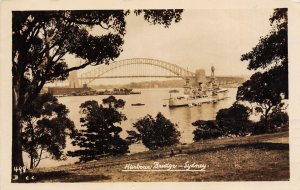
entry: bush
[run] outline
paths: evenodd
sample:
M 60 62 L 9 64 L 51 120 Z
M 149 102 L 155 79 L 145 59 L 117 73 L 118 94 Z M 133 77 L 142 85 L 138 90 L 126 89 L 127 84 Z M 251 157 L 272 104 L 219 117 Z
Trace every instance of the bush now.
M 245 106 L 240 104 L 234 103 L 230 108 L 224 109 L 219 110 L 216 117 L 216 121 L 218 126 L 222 132 L 225 136 L 231 135 L 244 136 L 248 133 L 251 132 L 250 127 L 251 122 L 250 122 L 249 118 L 250 114 L 250 110 L 249 108 Z
M 231 135 L 240 136 L 245 136 L 253 130 L 251 126 L 252 122 L 249 119 L 250 113 L 250 109 L 245 106 L 240 104 L 234 103 L 231 107 L 224 109 L 219 110 L 216 117 L 216 121 L 208 120 L 210 121 L 199 120 L 191 124 L 197 127 L 193 132 L 194 136 L 193 140 L 197 141 L 207 139 L 212 139 L 217 138 L 223 136 L 233 136 Z
M 194 129 L 193 135 L 194 133 L 194 137 L 193 139 L 194 141 L 198 141 L 208 139 L 214 139 L 219 137 L 223 134 L 219 127 L 217 126 L 216 121 L 211 120 L 207 121 L 201 120 L 195 121 L 197 122 L 192 123 L 192 125 L 197 127 L 195 131 Z
M 276 112 L 272 112 L 269 116 L 269 123 L 268 121 L 269 125 L 268 127 L 270 132 L 275 131 L 283 127 L 288 127 L 289 123 L 289 117 L 287 113 L 285 112 L 280 111 Z
M 278 111 L 273 111 L 270 115 L 269 113 L 267 125 L 265 123 L 265 117 L 263 116 L 261 116 L 260 121 L 256 122 L 254 125 L 253 130 L 253 134 L 261 134 L 266 133 L 275 132 L 284 128 L 288 127 L 289 121 L 289 117 L 287 113 L 286 112 Z
M 175 144 L 179 143 L 180 132 L 176 129 L 176 125 L 166 118 L 159 112 L 156 117 L 155 120 L 152 116 L 148 115 L 134 123 L 133 127 L 137 129 L 137 133 L 136 131 L 127 131 L 129 135 L 127 138 L 128 139 L 133 142 L 142 141 L 142 142 L 145 146 L 151 150 L 154 150 L 162 147 L 171 146 Z

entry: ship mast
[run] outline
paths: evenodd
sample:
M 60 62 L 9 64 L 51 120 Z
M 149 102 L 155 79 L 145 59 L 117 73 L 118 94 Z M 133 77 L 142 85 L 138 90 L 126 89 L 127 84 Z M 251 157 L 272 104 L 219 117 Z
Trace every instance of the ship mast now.
M 215 68 L 212 64 L 211 69 L 211 80 L 214 81 L 215 81 L 215 77 L 214 72 L 215 72 Z

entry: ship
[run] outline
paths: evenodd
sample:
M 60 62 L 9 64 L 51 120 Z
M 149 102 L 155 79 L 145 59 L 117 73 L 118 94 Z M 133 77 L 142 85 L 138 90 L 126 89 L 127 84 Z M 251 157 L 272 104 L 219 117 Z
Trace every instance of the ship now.
M 211 103 L 209 102 L 215 103 L 226 98 L 228 98 L 227 94 L 228 90 L 226 89 L 218 89 L 203 91 L 199 91 L 199 89 L 193 87 L 187 86 L 184 87 L 185 91 L 190 91 L 193 93 L 185 93 L 184 95 L 173 97 L 171 96 L 169 100 L 169 107 L 174 107 L 189 106 L 189 107 L 202 105 L 204 103 Z
M 228 89 L 222 88 L 220 88 L 220 86 L 218 82 L 214 76 L 214 67 L 212 67 L 212 73 L 209 81 L 207 82 L 199 82 L 197 86 L 195 86 L 189 85 L 189 80 L 186 80 L 186 83 L 183 88 L 184 90 L 184 94 L 182 95 L 173 96 L 170 92 L 169 105 L 170 108 L 186 106 L 190 107 L 203 105 L 201 104 L 206 103 L 216 103 L 221 100 L 228 98 L 227 93 L 228 95 Z

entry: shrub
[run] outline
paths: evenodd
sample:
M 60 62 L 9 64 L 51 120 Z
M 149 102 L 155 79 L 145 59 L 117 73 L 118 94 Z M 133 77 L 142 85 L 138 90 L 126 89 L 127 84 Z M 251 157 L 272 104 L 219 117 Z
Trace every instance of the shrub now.
M 227 136 L 230 135 L 244 136 L 248 133 L 251 132 L 250 127 L 251 122 L 250 122 L 249 118 L 250 114 L 250 110 L 249 108 L 245 106 L 240 104 L 234 103 L 230 108 L 224 109 L 219 110 L 216 117 L 216 121 L 218 126 L 221 130 L 223 134 Z
M 269 125 L 268 127 L 270 131 L 275 131 L 283 127 L 288 127 L 289 123 L 289 117 L 287 113 L 285 112 L 280 111 L 278 112 L 272 112 L 269 117 Z
M 194 133 L 194 137 L 193 139 L 194 141 L 198 141 L 208 139 L 212 139 L 220 137 L 223 134 L 219 127 L 217 126 L 216 121 L 211 120 L 207 121 L 201 120 L 195 121 L 197 122 L 192 123 L 192 125 L 197 127 L 195 131 L 194 129 L 193 135 Z

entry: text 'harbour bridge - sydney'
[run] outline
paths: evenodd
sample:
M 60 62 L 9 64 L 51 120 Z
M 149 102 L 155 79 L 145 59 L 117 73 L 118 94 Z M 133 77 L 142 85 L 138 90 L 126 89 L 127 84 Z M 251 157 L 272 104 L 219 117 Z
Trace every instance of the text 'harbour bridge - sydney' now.
M 133 58 L 131 59 L 127 59 L 113 62 L 109 64 L 105 65 L 99 65 L 94 69 L 90 71 L 81 74 L 78 78 L 70 76 L 69 80 L 70 82 L 70 86 L 73 86 L 72 83 L 80 83 L 74 80 L 80 80 L 82 85 L 85 84 L 87 85 L 97 79 L 106 78 L 144 78 L 148 77 L 153 78 L 179 78 L 193 80 L 197 80 L 194 82 L 199 82 L 205 80 L 205 71 L 202 69 L 198 70 L 194 73 L 175 64 L 174 64 L 159 60 L 146 58 Z M 117 69 L 120 72 L 116 72 Z M 136 68 L 133 66 L 138 66 Z

